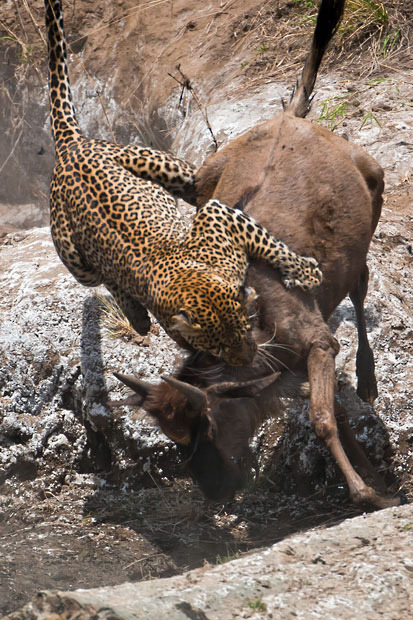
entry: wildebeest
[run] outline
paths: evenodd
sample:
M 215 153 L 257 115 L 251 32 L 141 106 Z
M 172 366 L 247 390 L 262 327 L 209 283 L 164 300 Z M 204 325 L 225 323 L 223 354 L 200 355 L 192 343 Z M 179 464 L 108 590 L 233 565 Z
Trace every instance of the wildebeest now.
M 244 210 L 300 254 L 317 257 L 325 279 L 314 296 L 283 288 L 278 275 L 263 264 L 252 263 L 247 280 L 258 292 L 254 336 L 261 346 L 252 364 L 241 369 L 223 366 L 204 354 L 190 357 L 176 376 L 154 386 L 146 385 L 131 377 L 117 376 L 140 396 L 135 400 L 154 416 L 164 432 L 179 444 L 187 447 L 189 469 L 206 495 L 214 499 L 226 499 L 241 487 L 244 481 L 243 460 L 250 440 L 259 423 L 277 411 L 277 400 L 286 390 L 290 395 L 299 390 L 299 382 L 289 372 L 307 372 L 310 391 L 310 419 L 317 435 L 327 446 L 345 477 L 354 503 L 375 508 L 398 504 L 398 498 L 384 497 L 366 484 L 350 463 L 349 456 L 365 471 L 369 465 L 351 430 L 344 411 L 335 401 L 335 359 L 339 346 L 325 321 L 348 294 L 355 308 L 359 341 L 356 366 L 358 380 L 357 393 L 364 401 L 373 402 L 377 395 L 373 355 L 367 339 L 364 306 L 369 274 L 366 259 L 370 241 L 380 216 L 384 183 L 382 169 L 363 149 L 304 119 L 321 59 L 343 13 L 344 0 L 322 0 L 310 52 L 292 98 L 282 114 L 255 127 L 208 158 L 196 173 L 196 191 L 199 205 L 212 197 Z M 339 438 L 337 423 L 341 426 L 346 452 Z

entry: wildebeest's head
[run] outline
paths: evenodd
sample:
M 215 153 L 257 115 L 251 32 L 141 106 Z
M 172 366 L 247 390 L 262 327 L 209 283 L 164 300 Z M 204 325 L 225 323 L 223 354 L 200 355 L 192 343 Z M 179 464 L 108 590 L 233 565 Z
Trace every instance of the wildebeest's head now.
M 242 382 L 222 382 L 202 388 L 172 377 L 163 377 L 164 382 L 156 385 L 143 382 L 134 377 L 115 373 L 116 377 L 134 391 L 135 395 L 124 401 L 125 404 L 142 406 L 149 414 L 155 418 L 161 429 L 168 437 L 178 444 L 192 476 L 206 496 L 211 500 L 220 501 L 231 499 L 245 484 L 246 472 L 250 453 L 249 442 L 262 416 L 257 397 L 277 379 L 280 373 L 274 373 L 260 378 Z

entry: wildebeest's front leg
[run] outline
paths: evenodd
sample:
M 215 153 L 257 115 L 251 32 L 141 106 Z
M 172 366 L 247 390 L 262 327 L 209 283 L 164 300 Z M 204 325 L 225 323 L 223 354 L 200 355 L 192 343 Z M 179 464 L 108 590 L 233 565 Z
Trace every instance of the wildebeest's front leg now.
M 317 343 L 312 346 L 307 361 L 311 395 L 310 400 L 310 420 L 318 437 L 324 441 L 342 472 L 347 482 L 352 500 L 355 504 L 377 508 L 383 508 L 399 504 L 399 498 L 388 498 L 380 497 L 371 487 L 367 486 L 360 476 L 356 473 L 347 456 L 340 441 L 334 411 L 335 359 L 337 348 L 333 341 L 329 343 Z

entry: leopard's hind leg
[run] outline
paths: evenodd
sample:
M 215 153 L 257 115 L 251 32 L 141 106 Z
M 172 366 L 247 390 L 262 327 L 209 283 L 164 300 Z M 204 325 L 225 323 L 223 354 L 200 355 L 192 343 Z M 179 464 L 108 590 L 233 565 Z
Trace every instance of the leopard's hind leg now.
M 60 258 L 66 267 L 79 283 L 85 286 L 92 287 L 99 286 L 102 282 L 101 274 L 94 269 L 87 265 L 86 261 L 77 247 L 73 230 L 63 201 L 58 191 L 56 191 L 52 182 L 50 200 L 50 223 L 51 235 L 57 252 Z

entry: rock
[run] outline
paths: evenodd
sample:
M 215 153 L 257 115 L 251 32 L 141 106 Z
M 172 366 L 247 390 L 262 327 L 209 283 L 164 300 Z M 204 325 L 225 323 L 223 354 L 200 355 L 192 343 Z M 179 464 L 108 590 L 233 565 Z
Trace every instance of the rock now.
M 6 616 L 4 620 L 78 619 L 123 620 L 186 620 L 239 620 L 243 618 L 305 619 L 330 618 L 337 620 L 353 620 L 356 616 L 372 620 L 389 620 L 409 617 L 413 604 L 413 566 L 411 554 L 413 530 L 413 506 L 406 505 L 347 520 L 339 525 L 327 529 L 321 528 L 294 535 L 267 549 L 215 567 L 208 565 L 177 577 L 88 590 L 41 592 L 21 610 Z

